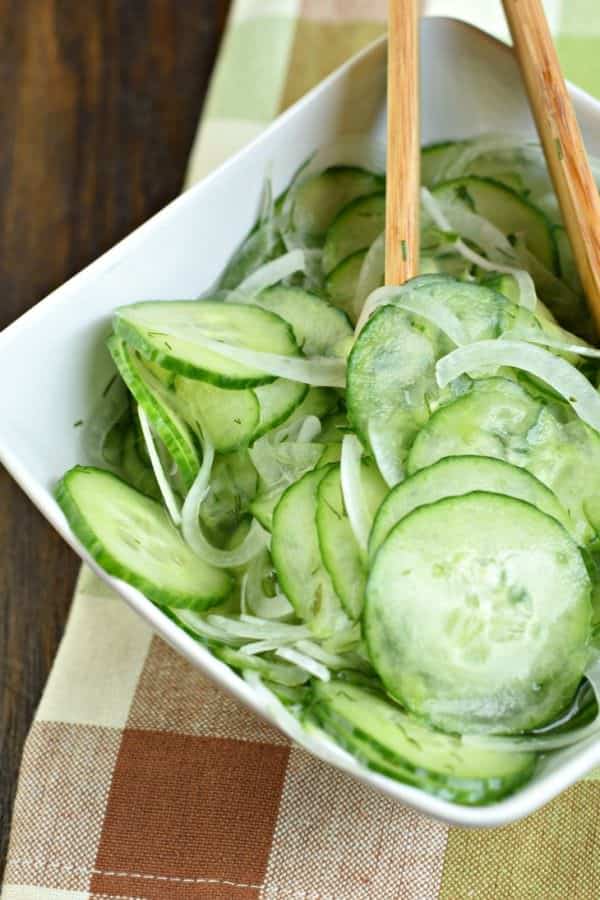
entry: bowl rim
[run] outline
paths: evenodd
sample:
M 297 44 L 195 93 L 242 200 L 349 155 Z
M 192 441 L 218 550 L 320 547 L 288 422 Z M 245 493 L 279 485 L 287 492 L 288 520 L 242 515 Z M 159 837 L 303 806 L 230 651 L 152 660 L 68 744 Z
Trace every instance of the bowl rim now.
M 486 806 L 470 807 L 446 801 L 411 786 L 366 769 L 329 739 L 309 748 L 312 753 L 400 802 L 441 821 L 465 827 L 495 827 L 508 824 L 530 814 L 570 786 L 600 762 L 600 738 L 591 739 L 568 760 L 540 778 L 526 784 L 506 799 Z M 34 504 L 77 554 L 106 583 L 111 587 L 168 643 L 197 668 L 214 680 L 231 695 L 290 736 L 290 730 L 282 727 L 272 709 L 266 708 L 243 678 L 214 656 L 136 589 L 104 572 L 72 534 L 60 509 L 10 447 L 10 442 L 0 431 L 0 460 Z M 83 269 L 54 290 L 0 332 L 0 352 L 39 320 L 70 299 L 88 281 L 116 266 L 164 221 L 177 216 L 182 209 L 194 204 L 199 194 L 232 167 L 237 166 L 259 146 L 266 143 L 320 94 L 345 77 L 349 71 L 368 58 L 384 52 L 387 41 L 385 34 L 353 56 L 291 106 L 239 151 Z M 462 31 L 469 41 L 488 42 L 495 52 L 512 56 L 511 48 L 477 27 L 451 17 L 427 17 L 421 25 L 425 28 L 438 28 Z M 585 109 L 600 121 L 600 103 L 580 88 L 569 84 L 569 91 L 579 107 Z M 293 739 L 303 745 L 302 736 L 295 734 Z

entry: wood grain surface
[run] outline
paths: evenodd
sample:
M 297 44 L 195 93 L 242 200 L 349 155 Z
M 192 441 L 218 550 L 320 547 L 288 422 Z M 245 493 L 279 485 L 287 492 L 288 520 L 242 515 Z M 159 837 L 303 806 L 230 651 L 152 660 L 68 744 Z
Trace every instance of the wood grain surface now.
M 417 275 L 419 268 L 420 144 L 419 109 L 419 28 L 420 0 L 389 0 L 388 9 L 387 133 L 386 231 L 385 236 L 385 285 L 398 285 Z
M 558 55 L 544 10 L 542 0 L 502 0 L 521 72 L 556 194 L 558 198 L 584 291 L 598 330 L 600 331 L 600 199 L 573 106 L 561 70 Z
M 6 325 L 164 205 L 178 193 L 229 5 L 223 0 L 0 0 L 0 328 Z M 0 878 L 5 856 L 17 773 L 22 746 L 63 631 L 78 567 L 76 558 L 0 468 L 0 826 Z

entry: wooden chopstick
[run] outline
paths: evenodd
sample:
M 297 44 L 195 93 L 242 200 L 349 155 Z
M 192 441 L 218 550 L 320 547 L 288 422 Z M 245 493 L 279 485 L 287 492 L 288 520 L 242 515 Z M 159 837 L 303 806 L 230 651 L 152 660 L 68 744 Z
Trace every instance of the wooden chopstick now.
M 419 119 L 419 62 L 418 53 L 419 31 L 418 0 L 389 0 L 388 65 L 387 88 L 387 166 L 386 199 L 385 285 L 401 284 L 418 273 L 419 257 L 420 138 Z
M 548 166 L 559 202 L 579 273 L 596 326 L 600 332 L 600 197 L 590 168 L 581 134 L 563 76 L 542 5 L 541 0 L 502 0 L 517 57 Z

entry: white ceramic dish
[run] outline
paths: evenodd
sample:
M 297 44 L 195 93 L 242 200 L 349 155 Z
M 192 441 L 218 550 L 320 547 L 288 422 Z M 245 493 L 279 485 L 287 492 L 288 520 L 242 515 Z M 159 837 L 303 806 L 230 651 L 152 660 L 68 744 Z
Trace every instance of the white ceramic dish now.
M 103 344 L 115 306 L 141 299 L 191 298 L 198 295 L 214 281 L 231 253 L 255 220 L 264 173 L 270 164 L 276 192 L 282 189 L 311 151 L 342 133 L 364 131 L 382 136 L 385 126 L 385 42 L 381 40 L 346 64 L 272 124 L 258 139 L 15 322 L 0 335 L 0 459 L 35 504 L 71 546 L 178 652 L 252 709 L 273 721 L 273 717 L 246 683 L 179 628 L 137 590 L 102 573 L 73 536 L 51 493 L 56 480 L 73 464 L 86 462 L 76 421 L 85 418 L 112 368 Z M 422 139 L 427 142 L 491 131 L 534 132 L 511 50 L 480 31 L 451 19 L 428 19 L 422 25 Z M 499 826 L 524 816 L 550 800 L 600 762 L 600 741 L 555 754 L 528 785 L 502 802 L 479 809 L 452 804 L 363 769 L 351 757 L 329 742 L 312 742 L 309 749 L 390 796 L 429 815 L 463 826 Z M 571 91 L 590 152 L 600 155 L 600 104 L 575 88 Z M 277 724 L 290 734 L 292 729 L 280 720 Z

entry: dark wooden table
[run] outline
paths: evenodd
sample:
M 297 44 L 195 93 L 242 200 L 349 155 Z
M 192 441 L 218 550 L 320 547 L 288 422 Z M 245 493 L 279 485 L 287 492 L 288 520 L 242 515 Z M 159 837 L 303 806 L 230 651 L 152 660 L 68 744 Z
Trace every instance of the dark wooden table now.
M 155 212 L 178 193 L 230 3 L 221 0 L 0 0 L 0 328 L 5 326 Z M 6 852 L 12 806 L 22 746 L 63 631 L 78 567 L 77 559 L 41 517 L 7 474 L 0 469 L 0 820 L 0 878 Z

